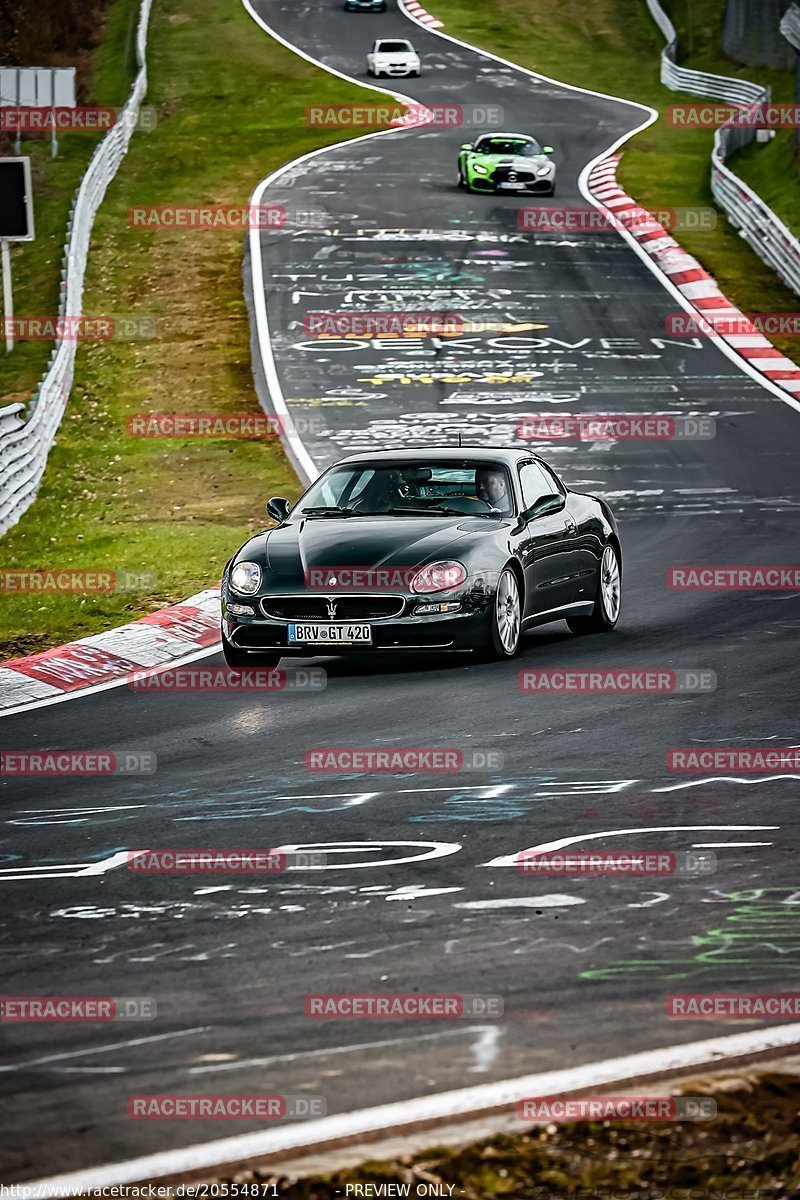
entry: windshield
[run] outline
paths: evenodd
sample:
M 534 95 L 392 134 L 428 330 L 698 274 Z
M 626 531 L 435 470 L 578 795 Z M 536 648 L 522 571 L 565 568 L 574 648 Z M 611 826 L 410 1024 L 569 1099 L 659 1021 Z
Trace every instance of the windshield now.
M 382 53 L 408 53 L 413 52 L 411 44 L 406 41 L 383 41 L 376 44 L 376 51 Z
M 489 137 L 480 138 L 475 147 L 476 152 L 483 154 L 503 154 L 526 157 L 532 157 L 542 153 L 541 147 L 534 139 Z
M 514 508 L 510 477 L 506 467 L 500 464 L 476 460 L 441 463 L 421 460 L 420 462 L 387 463 L 377 467 L 367 463 L 333 468 L 313 485 L 291 513 L 292 517 L 377 515 L 474 515 L 495 516 L 513 514 Z

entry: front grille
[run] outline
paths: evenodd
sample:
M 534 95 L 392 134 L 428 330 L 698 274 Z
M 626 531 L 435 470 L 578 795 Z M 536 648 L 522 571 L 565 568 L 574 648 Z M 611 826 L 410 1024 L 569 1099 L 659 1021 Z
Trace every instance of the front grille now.
M 494 172 L 494 179 L 495 183 L 502 182 L 513 182 L 527 184 L 533 183 L 536 178 L 535 174 L 530 171 L 512 168 L 499 165 Z
M 299 595 L 288 597 L 264 597 L 261 601 L 261 609 L 265 616 L 287 621 L 336 621 L 384 619 L 398 616 L 403 610 L 405 602 L 401 596 L 364 596 L 334 595 L 329 598 L 324 596 Z M 328 603 L 328 598 L 335 604 L 335 612 L 331 613 Z

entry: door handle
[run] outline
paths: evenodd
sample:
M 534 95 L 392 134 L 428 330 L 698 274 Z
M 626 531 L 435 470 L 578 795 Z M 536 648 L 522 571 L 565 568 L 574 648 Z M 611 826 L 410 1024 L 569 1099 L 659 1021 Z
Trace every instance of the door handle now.
M 574 520 L 570 516 L 566 516 L 566 527 L 567 531 L 572 532 L 576 531 L 577 526 Z

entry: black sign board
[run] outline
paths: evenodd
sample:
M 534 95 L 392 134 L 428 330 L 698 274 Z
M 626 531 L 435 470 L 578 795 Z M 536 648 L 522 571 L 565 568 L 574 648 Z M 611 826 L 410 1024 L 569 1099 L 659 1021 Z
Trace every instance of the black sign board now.
M 0 240 L 17 241 L 30 241 L 34 239 L 32 193 L 30 178 L 30 159 L 26 157 L 15 157 L 11 158 L 0 158 Z

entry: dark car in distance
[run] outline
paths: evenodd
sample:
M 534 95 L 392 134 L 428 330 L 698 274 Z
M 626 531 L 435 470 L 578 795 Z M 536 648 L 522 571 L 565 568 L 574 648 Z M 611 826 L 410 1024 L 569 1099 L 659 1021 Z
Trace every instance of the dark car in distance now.
M 522 448 L 452 448 L 385 451 L 350 456 L 326 470 L 292 508 L 284 498 L 271 498 L 266 509 L 278 526 L 251 537 L 225 566 L 221 589 L 223 653 L 231 668 L 274 666 L 282 657 L 359 653 L 471 652 L 502 659 L 516 655 L 522 634 L 536 626 L 565 618 L 573 633 L 611 631 L 619 620 L 623 555 L 616 520 L 604 500 L 568 488 L 540 457 Z

